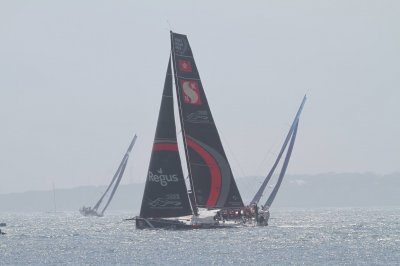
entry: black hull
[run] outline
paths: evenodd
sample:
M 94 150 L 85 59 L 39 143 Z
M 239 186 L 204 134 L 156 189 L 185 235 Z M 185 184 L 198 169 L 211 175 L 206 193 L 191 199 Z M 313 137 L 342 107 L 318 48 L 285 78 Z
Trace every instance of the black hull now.
M 136 225 L 136 229 L 157 229 L 178 230 L 182 230 L 205 229 L 216 229 L 229 228 L 238 227 L 235 225 L 223 225 L 216 223 L 207 223 L 191 224 L 187 224 L 183 222 L 177 220 L 173 220 L 157 218 L 149 218 L 135 217 Z

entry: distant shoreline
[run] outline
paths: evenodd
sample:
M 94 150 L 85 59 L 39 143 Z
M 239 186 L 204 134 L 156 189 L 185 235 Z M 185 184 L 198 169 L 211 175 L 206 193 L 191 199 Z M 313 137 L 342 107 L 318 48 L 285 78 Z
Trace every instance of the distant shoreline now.
M 345 174 L 328 173 L 317 175 L 286 175 L 273 207 L 278 209 L 287 208 L 305 209 L 316 208 L 351 208 L 370 207 L 375 208 L 394 207 L 400 205 L 400 173 L 385 175 L 379 175 L 370 173 L 354 174 Z M 54 210 L 53 191 L 32 191 L 4 194 L 0 194 L 0 212 L 50 212 Z M 92 206 L 105 189 L 105 186 L 84 186 L 67 189 L 56 189 L 56 199 L 57 211 L 76 211 L 82 206 Z M 142 199 L 144 183 L 122 184 L 119 188 L 108 210 L 138 210 Z M 245 203 L 249 201 L 264 177 L 244 177 L 236 179 L 237 183 Z

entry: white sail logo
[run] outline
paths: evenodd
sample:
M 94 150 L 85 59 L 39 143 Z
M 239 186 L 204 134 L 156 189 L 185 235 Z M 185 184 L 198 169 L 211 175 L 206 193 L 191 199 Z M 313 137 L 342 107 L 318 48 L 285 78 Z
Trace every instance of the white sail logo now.
M 151 171 L 148 172 L 148 181 L 160 183 L 161 186 L 167 186 L 169 182 L 178 182 L 178 178 L 177 174 L 165 174 L 161 173 L 163 172 L 161 168 L 159 170 L 158 169 L 156 174 L 155 174 Z
M 175 37 L 174 40 L 174 47 L 175 51 L 177 54 L 184 55 L 186 53 L 188 46 L 186 42 L 183 38 Z
M 188 122 L 195 123 L 207 123 L 211 122 L 209 120 L 208 112 L 205 110 L 198 110 L 198 111 L 191 113 L 186 116 Z
M 186 103 L 200 105 L 201 103 L 199 92 L 198 84 L 197 81 L 187 80 L 182 80 L 181 83 L 182 89 L 184 96 L 184 102 Z

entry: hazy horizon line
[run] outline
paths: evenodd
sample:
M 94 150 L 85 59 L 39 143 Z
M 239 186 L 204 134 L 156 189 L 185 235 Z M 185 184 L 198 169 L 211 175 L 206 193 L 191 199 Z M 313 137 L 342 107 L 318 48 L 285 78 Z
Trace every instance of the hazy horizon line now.
M 323 172 L 315 174 L 289 174 L 284 178 L 292 177 L 303 176 L 316 177 L 314 176 L 339 175 L 368 175 L 377 177 L 397 175 L 400 175 L 400 171 L 396 171 L 389 173 L 378 173 L 370 171 L 362 172 L 336 172 L 330 171 L 328 172 Z M 55 190 L 66 190 L 82 188 L 93 187 L 104 187 L 109 184 L 83 184 L 78 186 L 71 186 L 59 187 L 55 186 Z M 35 192 L 46 192 L 53 191 L 50 189 L 35 189 L 33 190 L 17 191 L 5 193 L 0 193 L 0 195 L 21 194 Z M 234 178 L 238 179 L 253 178 L 257 178 L 264 177 L 261 175 L 248 175 L 244 176 L 237 176 Z M 131 180 L 131 182 L 127 183 L 121 183 L 121 185 L 129 185 L 144 184 L 145 180 L 140 182 L 136 182 Z M 276 172 L 273 176 L 277 176 Z

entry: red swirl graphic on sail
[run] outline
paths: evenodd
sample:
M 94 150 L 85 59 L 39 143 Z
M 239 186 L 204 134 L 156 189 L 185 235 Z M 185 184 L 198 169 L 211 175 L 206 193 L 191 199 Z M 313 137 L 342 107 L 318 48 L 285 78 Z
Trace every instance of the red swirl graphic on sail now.
M 166 151 L 164 150 L 173 151 L 178 151 L 178 147 L 176 143 L 155 143 L 153 146 L 153 151 Z
M 206 205 L 208 207 L 215 207 L 217 203 L 218 198 L 220 194 L 221 186 L 221 172 L 219 167 L 216 161 L 213 156 L 209 153 L 202 147 L 191 139 L 187 137 L 186 142 L 187 140 L 187 145 L 199 154 L 205 162 L 206 164 L 209 169 L 211 176 L 211 185 L 209 197 L 208 197 Z

